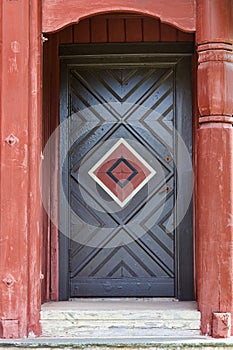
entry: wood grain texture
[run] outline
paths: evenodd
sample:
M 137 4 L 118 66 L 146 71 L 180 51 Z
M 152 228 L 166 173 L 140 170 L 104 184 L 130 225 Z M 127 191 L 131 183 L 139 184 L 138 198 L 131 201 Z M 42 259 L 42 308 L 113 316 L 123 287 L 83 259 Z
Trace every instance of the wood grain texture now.
M 70 26 L 66 28 L 58 33 L 57 34 L 59 39 L 59 43 L 61 44 L 66 43 L 73 43 L 74 39 L 73 41 L 73 26 Z
M 148 17 L 143 19 L 143 41 L 146 42 L 156 42 L 160 41 L 160 29 L 161 25 L 160 21 L 153 18 L 150 18 Z
M 168 42 L 177 41 L 177 32 L 175 28 L 170 26 L 166 24 L 161 23 L 161 41 L 164 42 Z
M 142 24 L 142 20 L 139 18 L 133 18 L 129 19 L 126 19 L 126 42 L 141 42 L 143 41 Z
M 59 124 L 59 79 L 60 75 L 59 70 L 59 58 L 58 51 L 59 41 L 61 40 L 60 35 L 54 34 L 50 44 L 50 57 L 53 57 L 50 60 L 50 72 L 52 69 L 53 73 L 49 76 L 51 89 L 50 92 L 50 106 L 51 110 L 50 127 L 50 131 L 51 133 L 56 129 Z M 51 274 L 50 297 L 51 300 L 58 300 L 58 268 L 59 270 L 58 261 L 58 228 L 52 223 L 50 223 L 50 238 L 51 246 L 49 247 L 51 256 L 51 265 L 48 267 L 52 269 L 48 272 Z M 58 208 L 57 204 L 58 200 L 59 183 L 58 170 L 58 149 L 55 145 L 54 149 L 54 153 L 51 154 L 51 170 L 50 187 L 51 195 L 50 200 L 51 202 L 49 215 L 53 218 L 55 222 L 58 215 Z M 55 142 L 59 142 L 56 139 Z
M 51 89 L 49 76 L 50 78 L 51 63 L 50 65 L 51 54 L 49 51 L 49 40 L 43 44 L 43 92 L 42 115 L 42 148 L 44 148 L 49 137 L 51 132 L 50 121 L 50 93 Z M 50 296 L 50 269 L 47 268 L 50 264 L 50 249 L 47 248 L 50 247 L 50 221 L 48 216 L 45 210 L 43 210 L 42 217 L 42 225 L 41 248 L 41 255 L 42 261 L 41 268 L 41 272 L 44 278 L 41 282 L 41 294 L 42 302 L 49 300 Z M 48 168 L 46 173 L 42 180 L 44 185 L 50 177 L 50 168 Z M 49 207 L 50 199 L 50 188 L 48 187 L 47 193 L 46 206 Z
M 232 0 L 198 0 L 197 13 L 197 43 L 203 43 L 211 41 L 217 42 L 232 43 L 233 39 L 232 12 L 233 14 L 233 4 Z
M 90 32 L 90 19 L 85 19 L 81 21 L 80 22 L 80 23 L 76 25 L 74 25 L 74 43 L 88 43 L 91 41 Z
M 122 18 L 110 18 L 112 19 L 108 19 L 108 36 L 109 42 L 122 42 L 126 41 L 125 28 L 125 20 Z
M 198 207 L 198 257 L 197 261 L 198 273 L 197 283 L 198 287 L 198 302 L 199 308 L 202 313 L 202 319 L 201 330 L 203 334 L 212 334 L 212 312 L 232 312 L 233 308 L 232 287 L 232 261 L 233 257 L 232 244 L 233 240 L 232 219 L 232 185 L 233 181 L 232 177 L 233 171 L 232 167 L 233 161 L 233 154 L 232 150 L 233 138 L 233 130 L 231 124 L 217 123 L 209 123 L 198 128 L 198 151 L 197 155 L 198 165 L 198 193 L 197 197 Z M 211 178 L 210 182 L 210 174 L 214 174 Z
M 28 114 L 28 160 L 29 172 L 28 201 L 28 238 L 27 242 L 28 248 L 28 269 L 27 273 L 28 295 L 27 306 L 28 304 L 27 315 L 28 313 L 27 327 L 21 331 L 23 334 L 39 336 L 41 333 L 40 316 L 41 302 L 41 254 L 40 250 L 42 206 L 41 204 L 40 179 L 40 169 L 42 142 L 42 137 L 41 133 L 42 123 L 41 113 L 42 91 L 41 78 L 42 72 L 41 59 L 41 7 L 40 2 L 28 2 L 29 16 L 29 67 L 28 71 L 29 77 L 29 93 Z M 27 47 L 26 42 L 24 47 Z
M 95 43 L 98 42 L 107 42 L 107 23 L 106 19 L 103 19 L 99 17 L 95 17 L 90 19 L 91 25 L 91 42 Z
M 196 39 L 198 46 L 198 66 L 197 73 L 198 91 L 199 127 L 197 131 L 198 142 L 197 147 L 197 214 L 196 218 L 198 227 L 197 254 L 197 291 L 199 308 L 202 314 L 201 330 L 203 334 L 214 335 L 216 330 L 213 326 L 213 312 L 233 312 L 232 260 L 233 256 L 232 194 L 233 178 L 232 160 L 233 156 L 233 132 L 232 125 L 233 103 L 232 99 L 233 81 L 233 65 L 232 42 L 233 29 L 231 24 L 233 3 L 227 0 L 202 0 L 198 0 L 198 18 Z
M 29 332 L 40 335 L 39 315 L 40 307 L 40 228 L 41 217 L 39 175 L 39 169 L 41 146 L 41 119 L 40 100 L 41 96 L 40 63 L 41 38 L 40 19 L 40 6 L 36 1 L 32 4 L 25 0 L 24 2 L 5 2 L 1 3 L 2 11 L 1 25 L 4 29 L 1 33 L 1 111 L 1 136 L 1 181 L 0 185 L 1 197 L 0 244 L 0 255 L 1 259 L 0 268 L 1 293 L 0 312 L 0 336 L 8 338 L 27 337 Z
M 132 15 L 129 17 L 123 14 L 117 14 L 115 15 L 101 15 L 93 18 L 82 20 L 77 24 L 73 26 L 73 43 L 88 43 L 109 42 L 113 43 L 122 42 L 148 42 L 171 41 L 169 42 L 178 41 L 185 41 L 189 42 L 194 40 L 193 34 L 180 31 L 168 25 L 162 24 L 159 20 L 152 18 L 141 16 L 136 16 Z M 59 32 L 59 36 L 66 38 L 63 32 L 67 32 L 67 28 Z M 63 43 L 70 43 L 69 38 L 66 42 L 63 39 Z
M 58 190 L 58 167 L 57 148 L 54 147 L 55 151 L 50 154 L 47 154 L 47 166 L 43 168 L 43 186 L 46 190 L 44 191 L 43 202 L 46 208 L 43 215 L 43 227 L 42 250 L 43 259 L 42 264 L 42 271 L 44 278 L 42 285 L 42 295 L 43 301 L 54 300 L 58 300 L 58 229 L 50 220 L 51 217 L 56 218 L 58 214 L 57 202 Z M 59 98 L 59 66 L 58 47 L 60 43 L 72 42 L 72 26 L 58 33 L 47 36 L 49 40 L 44 43 L 44 51 L 43 90 L 43 146 L 45 146 L 50 136 L 59 124 L 58 120 Z
M 42 27 L 43 32 L 51 32 L 56 31 L 70 24 L 76 23 L 82 18 L 110 12 L 128 12 L 142 14 L 160 18 L 162 22 L 165 22 L 185 31 L 192 32 L 196 29 L 196 4 L 195 0 L 174 0 L 172 6 L 167 0 L 163 0 L 156 2 L 153 0 L 135 1 L 131 0 L 106 0 L 102 1 L 96 0 L 92 0 L 88 2 L 85 0 L 66 0 L 65 2 L 62 0 L 43 0 L 42 12 L 43 16 Z
M 179 30 L 177 30 L 177 41 L 182 41 L 186 42 L 193 41 L 193 42 L 195 41 L 194 34 L 183 32 Z

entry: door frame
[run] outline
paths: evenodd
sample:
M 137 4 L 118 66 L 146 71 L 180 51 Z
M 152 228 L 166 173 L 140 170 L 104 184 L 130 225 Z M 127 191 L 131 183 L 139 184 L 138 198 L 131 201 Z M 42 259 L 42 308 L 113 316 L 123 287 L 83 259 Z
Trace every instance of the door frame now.
M 176 79 L 174 87 L 177 87 L 175 95 L 175 107 L 176 121 L 175 128 L 181 136 L 190 154 L 192 160 L 192 55 L 194 51 L 193 43 L 187 43 L 140 43 L 110 44 L 106 43 L 102 44 L 72 44 L 60 45 L 59 49 L 60 63 L 60 122 L 64 121 L 67 117 L 67 66 L 71 64 L 84 67 L 96 67 L 105 65 L 109 65 L 133 67 L 138 66 L 169 67 L 174 66 L 176 71 L 175 75 Z M 179 300 L 193 300 L 194 296 L 194 269 L 193 234 L 186 231 L 193 230 L 193 210 L 191 201 L 190 205 L 182 221 L 175 229 L 175 297 Z M 67 300 L 69 296 L 69 239 L 60 232 L 59 235 L 59 300 Z M 187 250 L 190 254 L 189 259 L 189 264 L 186 263 Z M 190 72 L 190 75 L 182 75 L 184 69 Z M 182 160 L 177 157 L 176 162 L 178 167 Z M 66 214 L 61 220 L 67 220 Z M 185 184 L 185 179 L 179 180 Z M 181 118 L 182 114 L 185 118 Z M 189 223 L 189 229 L 187 229 Z

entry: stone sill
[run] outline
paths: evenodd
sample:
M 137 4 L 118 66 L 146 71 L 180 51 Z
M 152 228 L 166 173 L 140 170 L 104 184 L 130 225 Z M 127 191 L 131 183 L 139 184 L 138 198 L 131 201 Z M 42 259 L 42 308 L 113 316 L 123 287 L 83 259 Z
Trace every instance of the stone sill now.
M 19 349 L 36 349 L 47 350 L 59 348 L 60 349 L 94 349 L 96 350 L 101 349 L 105 350 L 110 349 L 149 349 L 153 350 L 166 349 L 190 349 L 188 350 L 199 348 L 208 350 L 209 349 L 217 349 L 221 350 L 233 348 L 233 337 L 226 339 L 215 339 L 208 337 L 200 336 L 196 336 L 191 338 L 184 337 L 180 338 L 175 337 L 141 338 L 143 337 L 125 338 L 120 337 L 116 338 L 74 338 L 70 339 L 46 338 L 25 339 L 11 340 L 0 340 L 0 349 L 8 350 Z

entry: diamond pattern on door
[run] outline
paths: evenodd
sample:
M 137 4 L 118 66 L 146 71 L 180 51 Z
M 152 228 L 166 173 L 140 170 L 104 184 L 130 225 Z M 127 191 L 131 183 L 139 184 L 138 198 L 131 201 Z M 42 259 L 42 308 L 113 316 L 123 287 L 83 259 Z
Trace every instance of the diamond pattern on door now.
M 69 236 L 70 296 L 174 296 L 174 281 L 175 273 L 174 254 L 173 209 L 175 197 L 174 186 L 175 177 L 173 157 L 174 153 L 174 68 L 125 68 L 113 69 L 91 68 L 87 69 L 71 66 L 68 71 L 69 82 L 68 87 L 69 103 L 68 108 L 70 120 L 68 133 L 70 146 L 68 166 L 68 197 L 71 209 L 69 215 Z M 165 161 L 168 156 L 170 161 Z
M 121 207 L 124 207 L 138 192 L 155 174 L 157 172 L 127 143 L 122 137 L 94 166 L 88 173 Z

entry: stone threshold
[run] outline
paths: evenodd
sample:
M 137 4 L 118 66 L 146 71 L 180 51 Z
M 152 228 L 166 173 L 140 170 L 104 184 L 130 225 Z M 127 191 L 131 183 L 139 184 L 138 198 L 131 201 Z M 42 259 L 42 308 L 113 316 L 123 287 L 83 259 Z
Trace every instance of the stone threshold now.
M 197 306 L 196 302 L 179 302 L 174 299 L 140 298 L 125 298 L 119 299 L 115 298 L 107 299 L 80 299 L 64 302 L 53 302 L 45 303 L 42 307 L 41 313 L 42 335 L 46 337 L 67 338 L 104 338 L 111 337 L 113 338 L 121 336 L 128 337 L 149 337 L 172 336 L 180 337 L 183 336 L 196 336 L 200 334 L 200 314 L 197 310 Z
M 199 348 L 207 350 L 212 349 L 217 349 L 221 350 L 233 348 L 233 337 L 226 339 L 214 339 L 210 337 L 200 336 L 195 336 L 193 337 L 155 337 L 157 338 L 149 337 L 133 337 L 97 338 L 93 339 L 87 338 L 65 338 L 67 339 L 49 338 L 21 339 L 13 340 L 0 340 L 0 349 L 8 350 L 15 349 L 25 350 L 26 349 L 32 349 L 51 350 L 56 348 L 69 350 L 74 349 L 105 350 L 122 349 L 152 349 L 150 350 L 170 349 L 174 350 L 177 349 L 190 350 Z
M 161 309 L 168 310 L 168 308 L 180 310 L 193 311 L 197 311 L 197 303 L 194 301 L 179 301 L 174 298 L 147 298 L 125 297 L 123 298 L 72 298 L 68 301 L 52 301 L 42 304 L 42 311 L 51 310 L 84 310 L 88 311 L 95 310 L 109 310 L 126 308 L 127 310 L 154 309 Z

